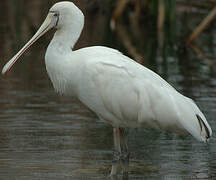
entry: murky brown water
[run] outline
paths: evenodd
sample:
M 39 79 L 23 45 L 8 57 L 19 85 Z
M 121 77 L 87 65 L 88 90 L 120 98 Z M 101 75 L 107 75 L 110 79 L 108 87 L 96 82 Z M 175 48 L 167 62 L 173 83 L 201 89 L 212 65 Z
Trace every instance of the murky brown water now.
M 54 91 L 45 71 L 44 60 L 44 54 L 52 33 L 40 40 L 27 52 L 6 77 L 0 76 L 0 180 L 29 180 L 44 179 L 48 180 L 75 179 L 79 180 L 90 179 L 103 179 L 107 178 L 112 159 L 113 144 L 112 139 L 112 130 L 110 126 L 102 122 L 91 112 L 83 106 L 77 100 L 58 96 Z M 193 98 L 204 112 L 214 132 L 216 127 L 215 119 L 216 95 L 216 76 L 215 72 L 216 42 L 216 27 L 214 23 L 210 29 L 206 30 L 196 42 L 196 51 L 188 47 L 184 49 L 179 45 L 182 40 L 205 15 L 205 13 L 195 14 L 182 12 L 178 12 L 175 26 L 165 31 L 164 44 L 162 48 L 158 48 L 157 38 L 150 22 L 146 22 L 136 33 L 127 35 L 135 42 L 137 50 L 144 58 L 144 64 L 160 74 L 181 92 Z M 160 132 L 143 128 L 127 130 L 131 159 L 129 179 L 216 179 L 216 156 L 215 133 L 208 145 L 201 143 L 190 137 L 181 138 L 177 135 L 165 132 Z M 8 13 L 4 8 L 0 13 L 5 15 L 0 24 L 1 36 L 1 67 L 32 35 L 35 30 L 26 25 L 27 18 L 23 20 L 24 15 L 14 17 L 14 9 L 10 7 Z M 97 44 L 106 45 L 120 49 L 126 53 L 123 42 L 118 33 L 112 33 L 108 28 L 107 17 L 109 13 L 100 10 L 93 15 L 87 12 L 87 23 L 77 48 Z M 132 29 L 128 24 L 123 24 L 123 28 L 127 30 Z M 8 1 L 3 1 L 2 5 L 8 7 Z M 46 12 L 49 8 L 45 6 L 40 10 Z M 41 23 L 46 14 L 45 13 L 40 15 Z M 33 23 L 37 27 L 39 23 Z M 18 22 L 24 26 L 19 26 Z

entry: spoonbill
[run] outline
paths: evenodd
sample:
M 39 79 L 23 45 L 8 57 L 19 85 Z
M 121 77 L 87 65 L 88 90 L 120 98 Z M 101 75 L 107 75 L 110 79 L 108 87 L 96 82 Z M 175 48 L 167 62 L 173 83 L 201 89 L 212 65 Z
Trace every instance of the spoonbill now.
M 179 93 L 168 83 L 157 74 L 114 49 L 101 46 L 95 46 L 72 50 L 80 35 L 84 25 L 84 16 L 80 9 L 71 2 L 64 1 L 55 4 L 51 7 L 45 20 L 37 32 L 21 50 L 6 64 L 2 70 L 2 74 L 8 72 L 21 55 L 36 41 L 50 29 L 55 28 L 56 32 L 47 49 L 45 56 L 46 69 L 54 87 L 57 92 L 63 95 L 76 97 L 89 108 L 103 121 L 111 124 L 113 128 L 114 146 L 118 154 L 118 159 L 129 158 L 127 144 L 124 139 L 124 127 L 151 127 L 159 129 L 163 129 L 185 134 L 190 134 L 199 141 L 207 142 L 212 134 L 212 130 L 205 117 L 193 100 Z M 111 175 L 116 175 L 119 170 L 119 164 L 112 164 Z

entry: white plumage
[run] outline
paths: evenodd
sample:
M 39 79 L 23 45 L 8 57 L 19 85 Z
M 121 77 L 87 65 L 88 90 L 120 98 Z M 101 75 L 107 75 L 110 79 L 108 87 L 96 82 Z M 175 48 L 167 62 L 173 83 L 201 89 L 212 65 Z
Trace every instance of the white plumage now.
M 98 46 L 83 48 L 78 50 L 72 51 L 74 45 L 78 39 L 82 30 L 84 22 L 84 17 L 81 11 L 71 2 L 61 2 L 54 5 L 51 9 L 46 19 L 34 37 L 8 62 L 3 69 L 2 73 L 7 72 L 19 57 L 30 45 L 51 28 L 56 27 L 57 30 L 46 52 L 45 60 L 46 64 L 46 68 L 50 78 L 56 91 L 62 94 L 76 97 L 98 115 L 100 119 L 111 124 L 114 128 L 148 126 L 160 129 L 166 129 L 172 131 L 186 134 L 190 134 L 198 140 L 206 142 L 213 133 L 203 114 L 192 100 L 180 94 L 170 85 L 157 74 L 114 49 Z M 112 170 L 114 175 L 116 170 Z
M 110 123 L 115 127 L 128 127 L 149 126 L 161 129 L 166 129 L 182 133 L 189 133 L 197 139 L 201 141 L 206 141 L 211 134 L 211 129 L 202 113 L 193 101 L 177 92 L 177 91 L 158 75 L 152 71 L 144 67 L 126 56 L 115 50 L 110 48 L 96 46 L 94 47 L 85 48 L 70 52 L 65 59 L 61 58 L 61 60 L 52 58 L 46 55 L 46 65 L 47 71 L 56 90 L 62 94 L 75 96 L 76 97 L 98 115 L 99 118 Z M 196 115 L 199 115 L 208 129 L 208 133 L 204 127 L 202 129 Z M 46 54 L 52 54 L 48 49 Z M 60 64 L 56 66 L 59 62 Z

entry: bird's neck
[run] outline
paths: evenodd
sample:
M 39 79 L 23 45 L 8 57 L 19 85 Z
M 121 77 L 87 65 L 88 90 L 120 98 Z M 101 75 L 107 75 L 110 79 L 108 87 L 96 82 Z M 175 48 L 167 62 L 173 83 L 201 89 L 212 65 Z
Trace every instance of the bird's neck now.
M 72 26 L 67 26 L 67 27 L 60 29 L 56 31 L 53 38 L 51 42 L 52 43 L 58 44 L 58 46 L 60 46 L 66 50 L 70 50 L 71 51 L 78 40 L 82 30 L 82 27 L 78 28 L 75 32 L 73 28 L 72 27 Z
M 70 65 L 69 61 L 73 61 L 72 54 L 73 56 L 72 50 L 80 35 L 82 29 L 81 27 L 75 31 L 74 31 L 68 27 L 66 28 L 57 30 L 54 36 L 47 49 L 45 57 L 45 62 L 47 71 L 56 91 L 62 94 L 68 94 L 69 91 L 73 91 L 75 92 L 76 91 L 70 88 L 69 89 L 68 91 L 68 83 L 69 85 L 74 84 L 72 80 L 68 81 L 68 73 L 71 74 L 76 71 L 72 68 L 76 68 L 76 66 L 68 66 Z

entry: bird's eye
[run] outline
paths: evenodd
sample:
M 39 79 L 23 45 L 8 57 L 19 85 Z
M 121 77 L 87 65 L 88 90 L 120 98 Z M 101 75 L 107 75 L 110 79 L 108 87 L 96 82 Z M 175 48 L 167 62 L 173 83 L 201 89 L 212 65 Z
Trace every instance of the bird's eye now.
M 52 12 L 54 17 L 58 17 L 59 16 L 59 12 L 57 11 L 50 11 L 51 14 Z

